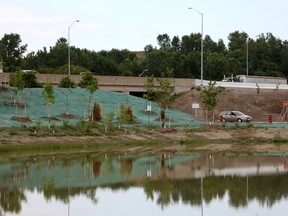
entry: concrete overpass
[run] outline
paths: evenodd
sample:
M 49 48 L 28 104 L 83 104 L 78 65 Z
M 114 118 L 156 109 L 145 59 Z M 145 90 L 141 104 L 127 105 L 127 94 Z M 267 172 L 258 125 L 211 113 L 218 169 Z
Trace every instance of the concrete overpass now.
M 120 92 L 133 95 L 142 96 L 145 91 L 144 85 L 146 81 L 146 77 L 139 77 L 117 76 L 94 76 L 98 79 L 99 89 L 102 90 Z M 277 84 L 273 83 L 274 79 L 270 80 L 265 80 L 266 83 L 261 83 L 258 77 L 256 79 L 244 82 L 216 82 L 216 86 L 221 86 L 227 88 L 257 88 L 256 84 L 262 89 L 277 89 L 281 90 L 288 89 L 288 85 L 280 82 Z M 175 89 L 175 92 L 178 93 L 190 90 L 193 87 L 201 85 L 201 81 L 198 79 L 172 78 L 172 85 Z M 36 74 L 38 83 L 44 84 L 50 82 L 53 86 L 58 86 L 62 78 L 67 76 L 67 74 Z M 10 73 L 0 73 L 0 85 L 7 85 L 9 81 Z M 71 79 L 76 83 L 79 83 L 83 75 L 70 75 Z M 202 84 L 207 87 L 209 81 L 203 80 Z M 254 76 L 249 77 L 251 80 Z
M 143 94 L 147 90 L 143 87 L 147 79 L 144 77 L 140 77 L 118 76 L 95 76 L 98 80 L 99 89 L 109 91 L 122 92 L 128 94 L 136 95 L 139 94 Z M 172 78 L 172 85 L 175 89 L 175 92 L 178 93 L 190 90 L 192 86 L 195 86 L 195 80 L 193 79 L 176 78 Z M 55 86 L 58 86 L 62 78 L 68 76 L 63 74 L 36 74 L 37 80 L 40 84 L 50 83 Z M 0 73 L 0 82 L 3 84 L 8 84 L 9 80 L 10 73 Z M 82 75 L 70 75 L 71 79 L 77 84 L 82 79 Z

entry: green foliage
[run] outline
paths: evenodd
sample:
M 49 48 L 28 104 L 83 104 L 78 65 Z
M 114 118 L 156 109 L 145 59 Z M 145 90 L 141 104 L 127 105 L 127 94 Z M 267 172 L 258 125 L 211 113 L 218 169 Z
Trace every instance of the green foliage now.
M 85 134 L 89 134 L 91 133 L 93 128 L 93 124 L 90 122 L 85 121 L 81 121 L 79 122 L 78 122 L 76 126 L 78 131 L 81 131 L 87 133 Z
M 91 94 L 93 94 L 98 88 L 98 79 L 95 77 L 90 73 L 85 73 L 82 78 L 78 84 L 79 87 L 84 88 Z
M 55 102 L 54 90 L 52 84 L 50 83 L 46 83 L 48 84 L 45 84 L 42 94 L 43 98 L 47 101 L 43 104 L 48 106 L 48 117 L 50 117 L 50 111 L 51 113 L 50 108 L 51 104 L 54 104 Z
M 166 69 L 166 70 L 162 75 L 162 77 L 157 79 L 157 83 L 159 86 L 155 87 L 155 81 L 154 77 L 146 77 L 146 81 L 144 85 L 145 88 L 147 92 L 143 97 L 149 100 L 154 100 L 161 107 L 162 111 L 166 110 L 166 109 L 170 104 L 172 101 L 174 92 L 174 88 L 171 86 L 172 82 L 170 77 L 174 70 L 170 69 Z
M 25 88 L 33 88 L 41 86 L 37 83 L 37 78 L 34 72 L 26 72 L 28 73 L 21 72 L 17 72 L 15 73 L 11 73 L 10 75 L 9 84 L 11 87 L 15 87 L 19 89 L 17 90 L 22 90 Z
M 53 87 L 51 83 L 46 83 L 48 84 L 45 84 L 42 94 L 43 97 L 46 101 L 45 105 L 50 104 L 54 104 L 55 100 L 54 91 Z
M 203 101 L 204 108 L 207 110 L 209 116 L 210 115 L 213 113 L 213 109 L 216 107 L 217 103 L 217 98 L 219 94 L 220 93 L 225 89 L 222 87 L 215 87 L 216 81 L 212 82 L 211 80 L 206 88 L 206 86 L 202 86 L 201 90 L 201 97 Z
M 105 126 L 105 132 L 107 132 L 109 128 L 112 128 L 113 127 L 113 123 L 114 115 L 116 115 L 112 112 L 109 112 L 111 113 L 107 113 L 106 116 L 105 114 L 102 121 L 103 123 L 104 128 Z
M 189 35 L 184 35 L 180 38 L 177 36 L 172 37 L 165 33 L 157 36 L 158 48 L 148 45 L 144 48 L 145 54 L 140 57 L 135 52 L 131 52 L 127 49 L 95 52 L 84 49 L 80 49 L 72 46 L 70 47 L 71 57 L 71 74 L 78 74 L 81 72 L 93 71 L 100 75 L 111 75 L 138 76 L 144 69 L 148 69 L 154 77 L 161 77 L 161 72 L 168 68 L 174 68 L 173 76 L 179 78 L 200 78 L 201 33 L 193 33 Z M 287 42 L 275 37 L 272 33 L 260 34 L 256 37 L 250 39 L 248 33 L 236 31 L 229 34 L 228 39 L 228 46 L 227 49 L 222 39 L 214 42 L 209 35 L 206 35 L 203 41 L 204 45 L 205 80 L 221 80 L 225 76 L 244 74 L 246 70 L 246 55 L 247 47 L 249 47 L 249 75 L 276 76 L 288 77 L 288 49 Z M 21 39 L 19 34 L 5 34 L 0 41 L 0 58 L 4 66 L 4 72 L 13 72 L 23 69 L 33 69 L 42 73 L 56 73 L 67 74 L 67 50 L 68 46 L 67 39 L 63 38 L 58 39 L 54 46 L 50 47 L 49 50 L 45 47 L 37 52 L 28 53 L 24 58 L 22 54 L 26 51 L 27 45 L 21 45 Z
M 88 102 L 88 115 L 90 115 L 90 110 L 92 97 L 94 92 L 98 89 L 98 79 L 95 77 L 90 73 L 85 73 L 82 78 L 78 84 L 81 88 L 85 88 L 90 94 Z
M 24 87 L 27 88 L 33 88 L 40 87 L 40 86 L 37 82 L 37 78 L 35 73 L 33 72 L 28 72 L 26 73 L 22 73 L 22 78 L 24 83 Z
M 62 128 L 65 130 L 70 129 L 71 126 L 69 125 L 69 121 L 65 120 L 63 120 L 62 124 Z
M 171 103 L 173 99 L 174 89 L 171 85 L 172 83 L 171 78 L 170 78 L 172 73 L 173 75 L 173 70 L 171 69 L 166 69 L 166 70 L 163 74 L 162 72 L 162 77 L 157 79 L 157 84 L 158 82 L 159 87 L 156 88 L 155 85 L 154 81 L 155 81 L 153 77 L 148 77 L 146 78 L 146 82 L 144 86 L 147 92 L 148 93 L 144 95 L 144 98 L 151 100 L 153 100 L 159 105 L 161 109 L 160 114 L 161 120 L 165 120 L 165 112 L 167 108 Z
M 75 88 L 76 86 L 76 85 L 71 79 L 68 75 L 67 77 L 63 77 L 60 81 L 59 87 L 64 88 Z
M 160 106 L 162 109 L 162 111 L 166 110 L 166 109 L 170 104 L 172 101 L 172 97 L 174 92 L 174 88 L 171 86 L 172 82 L 171 78 L 167 77 L 163 77 L 158 79 L 158 84 L 159 82 L 160 88 L 158 89 L 156 89 L 155 94 L 156 101 Z
M 24 89 L 24 82 L 22 78 L 22 73 L 20 72 L 16 72 L 18 73 L 11 73 L 9 79 L 9 85 L 12 87 L 16 87 L 18 91 L 19 89 L 20 91 Z
M 12 34 L 4 34 L 3 38 L 0 41 L 0 58 L 4 63 L 4 71 L 7 72 L 15 72 L 17 67 L 21 66 L 22 54 L 25 52 L 27 48 L 27 44 L 25 45 L 21 45 L 22 40 L 19 34 L 15 34 L 11 33 Z
M 131 107 L 132 106 L 128 106 L 123 104 L 121 106 L 120 104 L 119 117 L 119 122 L 120 126 L 122 124 L 132 123 L 133 121 L 133 111 Z
M 146 93 L 144 95 L 144 99 L 151 100 L 153 100 L 153 98 L 155 95 L 154 96 L 155 91 L 154 86 L 154 80 L 155 82 L 154 76 L 148 77 L 147 75 L 146 79 L 146 83 L 145 81 L 144 88 L 146 89 Z

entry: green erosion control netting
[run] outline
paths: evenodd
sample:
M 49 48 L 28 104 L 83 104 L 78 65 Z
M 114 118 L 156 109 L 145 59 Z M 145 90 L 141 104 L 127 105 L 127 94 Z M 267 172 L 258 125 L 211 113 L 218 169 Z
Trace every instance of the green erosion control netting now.
M 35 125 L 39 124 L 44 125 L 48 124 L 47 115 L 48 117 L 48 106 L 44 104 L 47 102 L 42 96 L 43 88 L 24 89 L 24 90 L 16 94 L 10 87 L 5 91 L 0 91 L 0 127 L 14 127 L 26 125 Z M 91 103 L 91 106 L 96 103 L 100 104 L 102 117 L 111 112 L 115 113 L 113 122 L 117 125 L 118 123 L 119 106 L 124 105 L 130 106 L 133 112 L 135 123 L 129 125 L 129 127 L 146 126 L 159 126 L 159 108 L 157 104 L 140 98 L 121 93 L 97 90 L 93 95 Z M 64 120 L 69 122 L 69 124 L 74 124 L 84 119 L 88 119 L 89 93 L 84 89 L 78 88 L 74 89 L 54 88 L 55 103 L 50 106 L 51 113 L 51 117 L 56 118 L 52 123 L 56 125 L 62 125 Z M 166 113 L 166 126 L 186 126 L 201 127 L 202 123 L 197 121 L 196 117 L 174 109 L 168 109 Z M 10 119 L 14 116 L 19 117 L 27 116 L 33 122 L 27 123 L 23 123 Z M 145 111 L 151 103 L 151 112 Z M 62 116 L 66 113 L 70 114 L 70 118 L 64 117 Z

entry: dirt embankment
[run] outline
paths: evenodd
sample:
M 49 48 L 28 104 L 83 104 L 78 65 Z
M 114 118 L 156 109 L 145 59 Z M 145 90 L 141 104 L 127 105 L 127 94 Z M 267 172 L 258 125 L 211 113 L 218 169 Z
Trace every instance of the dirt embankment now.
M 230 110 L 237 110 L 242 112 L 248 115 L 252 116 L 254 122 L 268 122 L 268 116 L 272 114 L 273 121 L 277 121 L 280 116 L 281 112 L 283 108 L 283 101 L 288 101 L 288 90 L 280 90 L 276 91 L 276 89 L 260 89 L 259 95 L 257 92 L 257 89 L 243 89 L 237 88 L 233 89 L 231 88 L 227 88 L 222 92 L 220 93 L 217 100 L 218 104 L 214 111 L 217 116 L 221 111 Z M 196 114 L 194 109 L 192 109 L 192 103 L 199 103 L 201 108 L 197 110 L 198 117 L 204 117 L 203 106 L 200 94 L 200 91 L 192 90 L 187 92 L 180 97 L 176 99 L 172 106 L 174 108 L 176 108 L 184 112 L 194 115 Z

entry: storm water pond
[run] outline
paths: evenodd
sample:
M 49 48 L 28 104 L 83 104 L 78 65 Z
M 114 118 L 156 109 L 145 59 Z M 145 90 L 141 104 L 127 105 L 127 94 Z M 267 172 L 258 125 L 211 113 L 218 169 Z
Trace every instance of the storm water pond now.
M 32 158 L 24 160 L 15 160 L 7 162 L 0 162 L 0 215 L 43 216 L 57 216 L 102 215 L 109 216 L 120 215 L 131 216 L 158 215 L 172 216 L 179 215 L 183 216 L 188 215 L 246 215 L 287 215 L 288 197 L 288 156 L 266 156 L 204 155 L 198 154 L 176 155 L 171 154 L 137 156 L 133 155 L 85 155 L 42 158 Z

